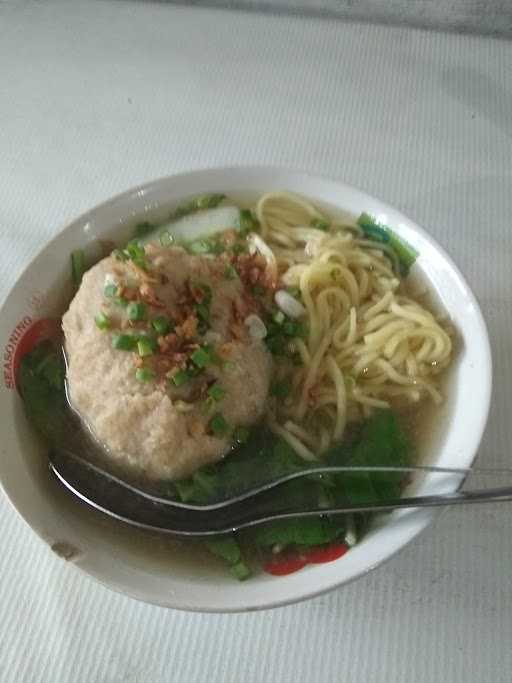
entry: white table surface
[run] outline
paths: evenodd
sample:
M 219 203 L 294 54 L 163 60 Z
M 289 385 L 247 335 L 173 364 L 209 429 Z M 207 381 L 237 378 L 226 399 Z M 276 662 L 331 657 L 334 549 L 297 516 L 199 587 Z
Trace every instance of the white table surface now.
M 428 229 L 455 258 L 479 296 L 489 327 L 495 362 L 494 402 L 480 460 L 489 466 L 510 464 L 512 348 L 511 269 L 512 175 L 512 44 L 504 41 L 317 20 L 181 8 L 163 4 L 22 2 L 0 2 L 0 301 L 39 247 L 73 216 L 127 187 L 175 171 L 222 164 L 257 163 L 286 165 L 341 178 L 398 207 Z M 109 681 L 194 683 L 283 682 L 498 683 L 512 680 L 512 508 L 492 506 L 453 510 L 390 563 L 353 584 L 309 602 L 273 611 L 230 616 L 187 614 L 145 605 L 108 591 L 60 560 L 23 524 L 0 493 L 0 677 L 1 683 L 26 681 L 75 682 Z

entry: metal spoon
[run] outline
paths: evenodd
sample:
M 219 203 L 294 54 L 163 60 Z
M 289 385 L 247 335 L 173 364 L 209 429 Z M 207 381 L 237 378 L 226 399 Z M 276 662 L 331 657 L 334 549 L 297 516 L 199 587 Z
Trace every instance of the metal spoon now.
M 150 530 L 188 537 L 202 537 L 229 533 L 279 519 L 301 518 L 359 512 L 382 512 L 402 508 L 430 507 L 474 503 L 512 501 L 512 486 L 424 496 L 415 496 L 371 503 L 348 504 L 341 507 L 306 509 L 297 507 L 277 510 L 270 508 L 268 492 L 286 482 L 299 477 L 325 474 L 369 471 L 390 472 L 425 472 L 464 475 L 471 473 L 492 475 L 512 473 L 512 469 L 467 468 L 441 468 L 424 466 L 398 467 L 370 467 L 332 466 L 307 468 L 276 479 L 229 499 L 205 506 L 191 505 L 153 495 L 125 482 L 72 452 L 61 449 L 54 449 L 49 453 L 50 469 L 57 478 L 71 493 L 90 506 L 108 515 L 131 525 Z

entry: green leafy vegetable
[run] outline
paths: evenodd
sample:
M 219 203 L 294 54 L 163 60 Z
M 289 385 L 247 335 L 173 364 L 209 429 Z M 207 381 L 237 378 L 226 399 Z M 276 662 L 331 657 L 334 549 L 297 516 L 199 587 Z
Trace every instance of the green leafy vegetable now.
M 364 423 L 359 436 L 350 446 L 344 445 L 332 447 L 326 455 L 329 464 L 345 464 L 357 466 L 406 466 L 411 460 L 411 446 L 406 436 L 402 430 L 395 415 L 390 410 L 383 410 L 376 413 Z M 400 496 L 403 473 L 374 473 L 363 472 L 336 476 L 341 494 L 352 502 L 367 502 L 390 499 Z
M 65 396 L 64 386 L 65 368 L 62 353 L 51 341 L 42 341 L 22 358 L 18 375 L 18 384 L 27 416 L 39 432 L 53 442 L 56 442 L 69 437 L 71 421 Z
M 233 453 L 217 464 L 200 469 L 192 478 L 176 483 L 176 488 L 183 502 L 207 503 L 220 500 L 284 475 L 309 467 L 286 442 L 259 426 L 251 430 L 246 441 L 236 443 Z M 270 511 L 295 507 L 299 501 L 304 506 L 328 506 L 349 501 L 363 503 L 399 496 L 403 478 L 402 473 L 365 473 L 313 475 L 288 482 L 279 488 L 279 495 L 268 499 L 266 504 Z M 361 429 L 348 440 L 330 449 L 324 456 L 329 464 L 380 465 L 404 465 L 410 462 L 410 446 L 395 416 L 389 411 L 380 411 L 364 423 Z M 296 520 L 278 520 L 253 531 L 249 537 L 259 545 L 266 547 L 274 544 L 315 546 L 329 542 L 345 534 L 345 518 L 340 516 L 335 518 L 311 518 Z M 369 517 L 359 514 L 356 518 L 357 534 L 361 535 Z
M 362 229 L 364 234 L 367 239 L 389 245 L 397 256 L 400 269 L 400 275 L 407 276 L 418 255 L 417 251 L 394 233 L 390 228 L 378 224 L 373 217 L 363 212 L 358 218 L 357 223 Z
M 233 438 L 235 442 L 239 444 L 245 444 L 248 440 L 250 435 L 250 431 L 247 427 L 239 426 L 234 430 L 233 434 Z
M 234 446 L 232 453 L 219 463 L 205 468 L 201 468 L 195 473 L 206 471 L 209 477 L 215 477 L 215 497 L 206 495 L 204 488 L 197 485 L 197 481 L 193 478 L 176 482 L 177 485 L 184 486 L 183 490 L 186 494 L 189 500 L 199 503 L 213 502 L 238 493 L 280 476 L 304 467 L 304 463 L 287 443 L 277 438 L 267 429 L 258 426 L 250 430 L 240 426 L 233 432 Z
M 257 544 L 263 546 L 270 546 L 277 544 L 285 546 L 290 545 L 302 545 L 313 546 L 327 543 L 342 535 L 344 527 L 339 522 L 328 518 L 318 517 L 310 518 L 277 520 L 267 525 L 262 526 L 256 529 L 254 539 Z

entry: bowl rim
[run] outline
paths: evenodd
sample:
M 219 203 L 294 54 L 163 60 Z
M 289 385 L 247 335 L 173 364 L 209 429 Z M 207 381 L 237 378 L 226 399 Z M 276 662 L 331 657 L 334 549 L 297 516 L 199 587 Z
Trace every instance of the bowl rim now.
M 62 238 L 64 233 L 74 225 L 85 221 L 88 217 L 137 195 L 142 198 L 144 194 L 179 179 L 184 181 L 214 177 L 220 174 L 241 174 L 246 176 L 249 182 L 252 175 L 271 175 L 281 174 L 291 177 L 300 178 L 306 182 L 321 182 L 330 184 L 352 194 L 355 198 L 377 204 L 382 211 L 393 216 L 393 223 L 399 220 L 424 239 L 441 257 L 464 288 L 465 294 L 472 305 L 474 318 L 477 324 L 484 383 L 481 388 L 479 422 L 473 429 L 475 447 L 468 464 L 474 463 L 486 425 L 491 404 L 492 382 L 492 357 L 487 327 L 477 299 L 458 267 L 449 255 L 429 233 L 403 213 L 365 191 L 334 178 L 284 166 L 239 164 L 241 165 L 213 166 L 180 172 L 157 178 L 129 188 L 84 211 L 61 226 L 50 240 L 44 243 L 17 277 L 14 283 L 0 303 L 0 316 L 17 289 L 20 282 L 33 267 L 36 260 Z M 329 581 L 316 590 L 306 586 L 295 596 L 280 599 L 272 596 L 265 601 L 245 605 L 213 606 L 192 605 L 185 599 L 171 602 L 145 597 L 121 587 L 100 576 L 89 568 L 71 562 L 74 567 L 100 584 L 116 592 L 150 604 L 186 611 L 209 613 L 234 613 L 264 610 L 297 603 L 320 595 L 360 578 L 398 554 L 415 538 L 419 536 L 441 514 L 441 510 L 424 510 L 415 519 L 409 514 L 409 529 L 402 529 L 400 541 L 394 541 L 393 550 L 349 576 Z M 0 489 L 18 515 L 46 545 L 44 534 L 29 521 L 29 515 L 20 510 L 6 488 L 0 471 Z M 199 191 L 191 188 L 190 195 Z M 313 191 L 310 196 L 314 202 L 315 198 Z M 342 203 L 337 205 L 343 210 Z

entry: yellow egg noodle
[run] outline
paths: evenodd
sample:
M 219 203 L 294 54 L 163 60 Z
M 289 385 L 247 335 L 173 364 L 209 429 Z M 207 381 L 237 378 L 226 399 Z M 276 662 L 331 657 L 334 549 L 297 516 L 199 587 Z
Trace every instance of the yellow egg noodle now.
M 300 354 L 302 365 L 291 370 L 288 361 L 276 359 L 276 377 L 290 380 L 292 390 L 284 400 L 273 400 L 268 416 L 270 427 L 280 435 L 306 460 L 313 460 L 334 442 L 342 438 L 347 422 L 367 415 L 376 408 L 386 408 L 394 402 L 411 403 L 427 398 L 438 404 L 443 400 L 436 377 L 449 363 L 452 350 L 452 339 L 433 314 L 423 305 L 406 294 L 397 273 L 397 258 L 390 246 L 366 239 L 358 224 L 333 220 L 301 197 L 284 192 L 270 192 L 261 196 L 256 206 L 256 214 L 261 226 L 260 236 L 273 254 L 274 265 L 284 286 L 299 288 L 308 326 L 307 338 L 293 340 L 294 350 Z

